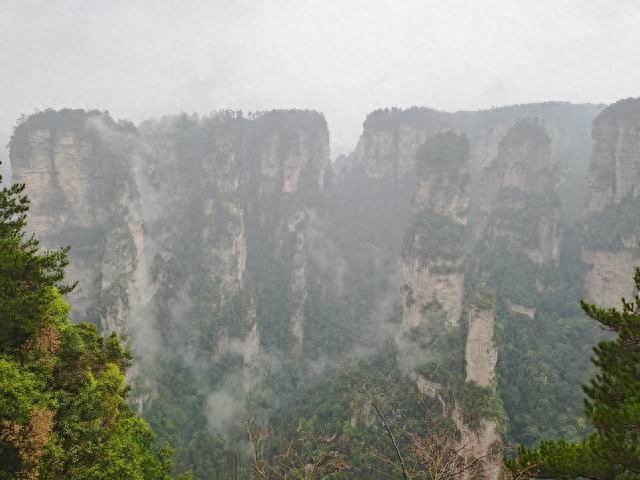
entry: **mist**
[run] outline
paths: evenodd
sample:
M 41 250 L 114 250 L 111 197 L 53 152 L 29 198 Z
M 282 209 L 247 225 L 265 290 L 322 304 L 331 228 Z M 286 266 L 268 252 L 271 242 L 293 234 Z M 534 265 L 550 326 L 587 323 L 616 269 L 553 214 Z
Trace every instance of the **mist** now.
M 449 111 L 551 100 L 605 103 L 636 94 L 640 78 L 636 47 L 640 44 L 640 4 L 634 0 L 572 0 L 533 2 L 491 0 L 480 3 L 469 0 L 392 2 L 388 0 L 335 2 L 317 1 L 195 1 L 188 4 L 176 0 L 88 3 L 77 0 L 58 0 L 49 2 L 4 0 L 0 5 L 0 105 L 0 132 L 9 132 L 19 115 L 39 109 L 68 107 L 108 109 L 114 117 L 140 122 L 150 116 L 184 111 L 204 114 L 221 109 L 252 111 L 280 108 L 311 108 L 324 112 L 330 125 L 333 156 L 351 151 L 355 146 L 365 114 L 380 107 L 422 105 Z
M 107 2 L 0 0 L 0 142 L 0 175 L 17 187 L 0 190 L 0 314 L 0 372 L 31 400 L 0 419 L 0 475 L 35 478 L 70 478 L 64 468 L 102 472 L 94 456 L 136 478 L 136 438 L 126 428 L 149 432 L 141 452 L 163 464 L 163 443 L 175 449 L 164 465 L 195 480 L 277 478 L 399 478 L 508 478 L 504 460 L 546 441 L 561 440 L 579 453 L 599 427 L 584 406 L 584 386 L 600 366 L 590 358 L 607 335 L 583 300 L 608 310 L 606 321 L 617 318 L 612 308 L 637 294 L 634 275 L 640 241 L 640 2 L 636 0 L 497 0 L 205 1 L 151 0 Z M 27 466 L 15 432 L 31 435 L 42 412 L 46 419 L 35 459 Z M 73 426 L 85 419 L 74 410 L 93 412 L 112 445 Z M 440 464 L 461 469 L 454 475 L 424 473 Z M 52 453 L 62 461 L 52 467 L 38 456 Z M 76 462 L 73 451 L 101 453 Z M 107 401 L 93 402 L 92 394 L 108 390 Z M 22 336 L 6 339 L 7 323 Z M 606 454 L 597 472 L 610 470 Z M 600 478 L 582 470 L 573 477 Z M 77 287 L 65 290 L 58 279 Z

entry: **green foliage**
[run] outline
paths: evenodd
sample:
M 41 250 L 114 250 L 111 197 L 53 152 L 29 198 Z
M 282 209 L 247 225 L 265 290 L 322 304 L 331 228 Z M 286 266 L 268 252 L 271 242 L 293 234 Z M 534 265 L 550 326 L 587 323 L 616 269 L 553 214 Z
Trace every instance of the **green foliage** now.
M 560 248 L 561 255 L 558 264 L 535 265 L 523 251 L 512 247 L 519 245 L 492 239 L 482 243 L 476 253 L 485 282 L 496 292 L 496 319 L 495 332 L 498 349 L 497 378 L 497 391 L 503 402 L 508 418 L 505 440 L 515 442 L 531 446 L 546 438 L 563 438 L 575 440 L 589 432 L 581 410 L 581 396 L 578 388 L 588 377 L 591 370 L 589 362 L 589 345 L 601 338 L 601 333 L 579 310 L 582 284 L 576 280 L 582 277 L 579 240 L 576 231 L 566 228 Z M 516 311 L 517 306 L 529 307 L 535 311 L 533 318 Z
M 482 387 L 472 382 L 465 382 L 454 395 L 462 407 L 464 423 L 474 429 L 480 429 L 483 420 L 487 419 L 497 421 L 501 431 L 505 430 L 507 420 L 505 416 L 504 408 L 500 399 L 491 388 Z
M 590 343 L 596 334 L 584 317 L 578 316 L 565 318 L 537 313 L 535 319 L 522 315 L 512 315 L 504 305 L 500 303 L 497 314 L 498 342 L 499 349 L 497 370 L 498 390 L 508 415 L 507 437 L 510 441 L 532 445 L 544 438 L 557 438 L 562 436 L 569 439 L 577 439 L 588 431 L 580 410 L 581 398 L 578 386 L 582 383 L 590 371 L 588 363 L 588 349 L 581 347 L 585 343 Z
M 44 382 L 40 381 L 37 376 L 9 358 L 4 358 L 0 357 L 0 419 L 6 419 L 10 418 L 22 423 L 27 422 L 29 413 L 37 406 L 46 406 L 47 396 L 44 391 Z
M 459 135 L 451 131 L 438 134 L 428 139 L 419 150 L 416 157 L 416 172 L 419 179 L 425 179 L 434 178 L 458 180 L 463 186 L 471 180 L 468 174 L 461 174 L 469 160 L 470 154 L 470 144 L 465 134 Z M 465 175 L 464 178 L 458 179 L 459 175 Z
M 521 448 L 518 459 L 508 464 L 513 471 L 527 470 L 532 475 L 547 478 L 568 478 L 581 477 L 597 479 L 640 479 L 640 295 L 631 301 L 623 300 L 622 310 L 605 309 L 583 302 L 582 307 L 588 316 L 616 334 L 615 338 L 598 343 L 594 348 L 593 363 L 598 371 L 585 388 L 585 414 L 595 429 L 585 440 L 576 443 L 558 442 L 543 442 L 537 450 Z M 636 287 L 640 291 L 640 269 L 636 269 L 635 279 Z
M 2 322 L 0 330 L 0 353 L 12 353 L 30 337 L 34 334 L 47 308 L 54 298 L 53 290 L 55 286 L 63 294 L 72 290 L 74 286 L 62 285 L 63 269 L 68 263 L 66 255 L 68 249 L 62 249 L 58 251 L 39 253 L 39 242 L 33 237 L 25 237 L 26 215 L 28 208 L 28 200 L 22 193 L 25 187 L 19 183 L 4 189 L 0 192 L 0 318 Z
M 480 310 L 488 310 L 495 311 L 496 305 L 496 297 L 495 292 L 490 289 L 483 283 L 479 283 L 475 286 L 473 295 L 470 299 L 469 303 L 471 307 Z
M 72 480 L 125 478 L 138 479 L 172 479 L 172 468 L 170 451 L 156 447 L 154 434 L 143 420 L 135 417 L 125 401 L 129 390 L 125 384 L 124 370 L 131 360 L 131 354 L 123 347 L 115 334 L 106 339 L 100 336 L 93 324 L 72 324 L 67 317 L 69 309 L 60 296 L 74 288 L 61 283 L 67 263 L 66 250 L 40 253 L 37 240 L 24 234 L 29 201 L 22 194 L 23 184 L 0 190 L 0 353 L 0 479 L 37 478 L 63 478 Z
M 468 248 L 470 232 L 466 226 L 429 210 L 424 210 L 411 217 L 410 225 L 405 238 L 404 255 L 414 256 L 425 261 L 429 259 L 442 259 L 453 262 L 461 260 Z
M 520 447 L 517 460 L 507 462 L 508 468 L 516 475 L 526 475 L 537 478 L 551 478 L 564 479 L 587 478 L 598 480 L 612 479 L 627 480 L 637 479 L 637 476 L 622 475 L 612 466 L 602 462 L 600 458 L 596 455 L 593 446 L 587 441 L 580 443 L 569 443 L 562 440 L 558 441 L 543 441 L 537 450 L 533 451 Z
M 482 254 L 481 263 L 488 266 L 485 271 L 487 282 L 494 287 L 502 298 L 514 303 L 529 307 L 535 306 L 541 297 L 536 284 L 544 278 L 542 268 L 535 264 L 523 253 L 513 253 L 496 249 Z
M 383 349 L 361 360 L 351 362 L 314 380 L 298 384 L 295 393 L 289 390 L 290 399 L 270 414 L 270 425 L 277 434 L 268 439 L 272 456 L 269 460 L 275 463 L 282 452 L 286 452 L 291 441 L 300 435 L 298 419 L 306 418 L 315 435 L 314 452 L 320 452 L 327 441 L 334 444 L 335 454 L 346 461 L 348 468 L 337 474 L 337 478 L 352 480 L 384 477 L 399 478 L 396 455 L 383 424 L 371 404 L 372 397 L 385 417 L 403 455 L 408 469 L 412 471 L 410 478 L 441 478 L 437 475 L 429 476 L 430 453 L 441 455 L 433 463 L 446 459 L 443 463 L 453 460 L 452 452 L 443 451 L 455 445 L 459 433 L 453 421 L 445 416 L 441 400 L 419 393 L 415 380 L 401 372 L 402 351 L 389 342 Z M 491 390 L 472 384 L 465 384 L 462 370 L 440 379 L 445 382 L 438 395 L 448 405 L 459 404 L 464 414 L 464 420 L 471 428 L 478 428 L 483 417 L 503 422 L 503 412 L 499 401 Z M 277 378 L 268 379 L 283 389 Z
M 495 270 L 490 278 L 500 289 L 496 309 L 496 334 L 499 351 L 497 369 L 498 391 L 503 401 L 509 418 L 507 436 L 509 441 L 532 445 L 545 438 L 557 438 L 578 439 L 589 431 L 581 411 L 579 386 L 587 379 L 591 370 L 589 363 L 589 345 L 601 338 L 601 333 L 580 311 L 578 302 L 581 295 L 580 283 L 575 280 L 581 276 L 578 243 L 569 238 L 573 249 L 564 248 L 559 265 L 531 269 L 529 275 L 516 263 L 510 263 L 511 256 L 498 257 L 500 270 Z M 516 304 L 535 308 L 534 318 L 513 311 L 511 305 Z M 543 292 L 535 291 L 537 278 L 542 278 L 545 288 Z M 499 275 L 499 271 L 504 272 L 504 277 Z M 519 282 L 515 286 L 509 282 Z
M 306 379 L 294 384 L 290 383 L 290 376 L 282 372 L 268 379 L 269 383 L 277 385 L 280 392 L 281 403 L 269 413 L 270 425 L 277 434 L 271 440 L 271 452 L 283 452 L 290 440 L 298 438 L 299 418 L 306 418 L 309 427 L 320 441 L 315 443 L 321 450 L 325 439 L 331 439 L 339 453 L 348 463 L 349 469 L 338 474 L 337 478 L 352 480 L 363 478 L 375 478 L 383 472 L 390 473 L 389 466 L 380 460 L 380 455 L 388 455 L 391 459 L 392 452 L 382 425 L 378 420 L 367 399 L 354 382 L 364 382 L 369 386 L 398 435 L 404 427 L 418 430 L 424 423 L 424 413 L 421 409 L 420 396 L 414 382 L 405 375 L 398 375 L 397 350 L 389 343 L 384 349 L 362 360 L 355 361 L 345 366 L 344 370 L 332 370 L 319 377 Z M 404 449 L 407 445 L 407 439 L 403 436 L 401 440 Z M 438 410 L 439 402 L 433 402 L 434 412 Z

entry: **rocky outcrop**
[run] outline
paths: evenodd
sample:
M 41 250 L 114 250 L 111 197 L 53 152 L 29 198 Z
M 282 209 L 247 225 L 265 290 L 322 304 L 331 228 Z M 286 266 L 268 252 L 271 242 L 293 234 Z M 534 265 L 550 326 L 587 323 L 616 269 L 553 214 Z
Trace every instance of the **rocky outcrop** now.
M 393 205 L 394 219 L 384 218 L 385 224 L 393 224 L 393 230 L 381 237 L 397 243 L 383 246 L 391 251 L 401 248 L 402 237 L 392 233 L 412 227 L 402 227 L 407 211 L 415 215 L 421 204 L 432 195 L 439 195 L 428 182 L 419 182 L 415 192 L 418 151 L 426 140 L 440 133 L 451 131 L 466 135 L 470 150 L 467 170 L 469 175 L 467 210 L 451 204 L 450 208 L 463 212 L 473 233 L 472 238 L 482 252 L 490 254 L 489 262 L 494 263 L 495 253 L 487 252 L 483 245 L 508 242 L 514 255 L 524 254 L 537 271 L 550 264 L 557 264 L 560 254 L 561 224 L 571 225 L 577 222 L 586 191 L 586 172 L 592 119 L 603 109 L 603 105 L 575 105 L 559 102 L 548 102 L 504 107 L 481 111 L 441 112 L 426 108 L 395 109 L 379 110 L 368 115 L 355 152 L 336 161 L 336 174 L 340 188 L 358 190 L 362 197 L 384 196 L 387 204 Z M 433 268 L 405 256 L 402 275 L 426 295 L 429 288 L 442 291 L 441 298 L 453 305 L 458 304 L 458 296 L 450 292 L 460 292 L 462 281 L 452 275 L 442 278 L 441 287 L 432 272 Z M 360 208 L 358 215 L 375 218 L 382 207 L 371 200 L 371 210 Z M 412 326 L 417 324 L 419 306 L 404 317 Z M 533 304 L 520 296 L 510 299 L 511 303 L 533 308 Z M 533 284 L 533 290 L 539 294 L 545 287 L 543 278 L 538 278 Z M 405 305 L 413 303 L 412 291 L 404 289 Z M 381 245 L 372 240 L 372 249 L 381 250 Z M 454 191 L 442 187 L 440 194 Z M 441 197 L 440 202 L 450 202 L 449 198 Z M 426 285 L 422 279 L 433 278 Z M 491 216 L 491 232 L 487 232 Z M 409 237 L 405 236 L 405 249 Z
M 67 270 L 68 280 L 80 282 L 78 286 L 68 297 L 73 306 L 72 316 L 79 320 L 89 320 L 97 323 L 108 314 L 102 301 L 113 297 L 117 299 L 111 307 L 115 315 L 126 308 L 128 301 L 126 286 L 135 270 L 140 224 L 131 211 L 138 200 L 138 194 L 131 170 L 126 161 L 134 131 L 126 125 L 115 123 L 104 113 L 67 110 L 62 112 L 45 111 L 30 117 L 16 127 L 10 146 L 10 157 L 15 181 L 27 184 L 26 192 L 31 201 L 30 230 L 38 234 L 45 249 L 71 244 L 70 266 Z
M 471 382 L 480 387 L 488 389 L 495 395 L 496 385 L 496 367 L 498 354 L 494 336 L 495 324 L 495 296 L 483 287 L 476 293 L 476 297 L 469 308 L 468 317 L 468 325 L 465 348 L 466 382 Z M 465 417 L 460 406 L 456 405 L 457 412 L 453 416 L 456 422 L 461 437 L 459 441 L 461 446 L 469 445 L 469 462 L 475 459 L 482 459 L 481 464 L 482 478 L 491 479 L 497 479 L 501 471 L 501 436 L 498 430 L 496 419 L 490 418 L 481 418 L 476 428 L 472 428 L 461 419 Z M 478 474 L 468 478 L 478 478 Z
M 517 189 L 526 192 L 540 192 L 547 188 L 550 182 L 550 148 L 551 140 L 546 131 L 544 126 L 534 119 L 519 120 L 513 127 L 508 130 L 499 143 L 494 166 L 488 169 L 487 184 L 490 179 L 501 189 Z
M 428 321 L 430 316 L 441 316 L 447 326 L 457 325 L 460 319 L 464 289 L 464 279 L 463 266 L 469 243 L 467 224 L 469 200 L 469 176 L 468 172 L 469 146 L 466 137 L 450 132 L 437 135 L 427 141 L 419 154 L 418 173 L 418 184 L 413 202 L 413 214 L 405 242 L 402 269 L 405 281 L 403 289 L 403 323 L 409 327 L 416 327 Z
M 363 125 L 363 131 L 354 153 L 338 160 L 339 168 L 349 171 L 358 170 L 370 178 L 401 178 L 414 170 L 416 154 L 427 138 L 451 129 L 466 134 L 469 140 L 471 152 L 470 170 L 480 171 L 497 156 L 499 144 L 508 131 L 521 119 L 538 118 L 544 125 L 551 139 L 551 163 L 557 166 L 557 180 L 566 181 L 571 177 L 584 181 L 585 154 L 589 147 L 591 121 L 603 109 L 603 105 L 577 105 L 560 102 L 543 103 L 509 106 L 478 111 L 443 112 L 427 108 L 413 107 L 405 110 L 397 109 L 378 110 L 369 114 Z
M 507 301 L 507 307 L 512 314 L 517 315 L 523 315 L 531 319 L 535 318 L 536 309 L 531 307 L 527 307 L 523 305 L 520 305 L 516 303 L 511 303 Z
M 448 114 L 429 109 L 414 108 L 405 111 L 397 109 L 376 111 L 369 115 L 363 125 L 363 133 L 355 150 L 353 164 L 369 178 L 389 178 L 400 179 L 414 168 L 416 155 L 420 147 L 428 137 L 440 132 L 447 124 Z
M 294 250 L 292 260 L 291 283 L 290 287 L 291 293 L 293 313 L 291 319 L 291 333 L 295 339 L 294 348 L 294 352 L 299 356 L 303 354 L 304 340 L 304 308 L 307 294 L 306 287 L 306 266 L 305 243 L 305 234 L 302 230 L 296 233 Z
M 432 345 L 424 357 L 436 357 L 435 364 L 448 357 L 449 352 L 437 351 L 438 339 L 450 338 L 448 345 L 462 333 L 459 328 L 465 308 L 465 291 L 468 281 L 465 274 L 465 268 L 471 245 L 469 224 L 470 148 L 466 136 L 450 132 L 438 134 L 428 139 L 418 153 L 417 164 L 417 186 L 412 205 L 413 211 L 403 253 L 403 323 L 405 328 L 418 329 L 424 337 L 423 341 Z M 465 392 L 464 383 L 468 382 L 482 388 L 495 389 L 495 371 L 497 352 L 494 342 L 494 313 L 493 302 L 486 299 L 475 303 L 469 308 L 464 351 L 467 378 L 448 377 L 443 383 L 413 371 L 409 375 L 417 384 L 419 391 L 439 400 L 444 414 L 455 422 L 460 437 L 456 444 L 456 450 L 466 465 L 477 465 L 469 473 L 469 478 L 478 478 L 477 474 L 482 470 L 482 478 L 496 478 L 500 470 L 500 455 L 492 455 L 500 439 L 494 419 L 484 418 L 472 425 L 464 420 L 465 414 L 461 405 Z M 444 391 L 453 393 L 445 396 Z
M 462 472 L 460 478 L 467 480 L 481 479 L 486 480 L 497 480 L 502 470 L 502 458 L 501 437 L 498 431 L 496 421 L 488 419 L 480 419 L 478 427 L 472 428 L 464 422 L 464 412 L 457 404 L 449 414 L 455 423 L 459 433 L 458 447 L 466 465 L 473 465 L 468 471 Z
M 249 251 L 248 266 L 257 289 L 258 322 L 262 317 L 266 323 L 267 342 L 280 349 L 287 343 L 290 351 L 299 356 L 304 353 L 305 307 L 307 299 L 308 255 L 307 228 L 310 216 L 318 207 L 324 188 L 324 177 L 329 164 L 329 134 L 325 120 L 320 114 L 310 112 L 283 111 L 266 114 L 255 120 L 247 135 L 242 161 L 248 171 L 246 189 L 255 193 L 247 193 L 247 234 Z M 261 311 L 269 311 L 268 316 L 261 317 Z M 282 297 L 285 291 L 285 297 L 274 302 L 274 297 Z
M 640 100 L 631 98 L 618 102 L 604 110 L 594 121 L 592 130 L 593 146 L 588 175 L 588 185 L 589 189 L 588 206 L 590 212 L 601 212 L 607 205 L 619 203 L 628 195 L 637 196 L 640 188 L 637 181 L 640 176 Z
M 634 269 L 640 260 L 637 255 L 631 248 L 616 252 L 602 251 L 594 251 L 582 249 L 582 259 L 587 266 L 587 270 L 584 277 L 584 283 L 587 300 L 601 306 L 610 308 L 621 306 L 621 298 L 631 299 L 635 293 L 635 287 L 633 281 Z
M 367 118 L 356 151 L 328 170 L 329 136 L 323 116 L 312 112 L 277 111 L 246 117 L 229 111 L 203 118 L 180 115 L 147 121 L 138 126 L 115 122 L 101 112 L 46 112 L 27 119 L 15 132 L 11 154 L 16 180 L 27 182 L 33 205 L 31 228 L 51 247 L 67 243 L 73 247 L 70 277 L 82 281 L 72 300 L 76 318 L 90 318 L 108 331 L 127 331 L 140 357 L 165 361 L 141 372 L 178 373 L 161 381 L 188 390 L 191 399 L 227 387 L 257 395 L 264 368 L 286 361 L 317 365 L 317 358 L 347 356 L 359 346 L 375 349 L 392 328 L 399 352 L 421 392 L 440 400 L 444 414 L 454 421 L 470 459 L 488 455 L 499 441 L 499 412 L 471 422 L 468 416 L 495 399 L 497 354 L 493 331 L 500 329 L 510 341 L 553 326 L 548 310 L 562 301 L 561 241 L 579 220 L 573 213 L 585 198 L 589 123 L 601 107 L 550 103 L 499 108 L 486 111 L 449 113 L 422 109 L 376 111 Z M 583 278 L 590 298 L 607 305 L 626 295 L 638 236 L 636 214 L 637 124 L 632 101 L 607 110 L 594 125 L 594 150 L 589 183 L 589 214 L 581 259 L 590 267 Z M 483 279 L 495 293 L 496 302 L 475 302 L 476 289 Z M 482 478 L 494 478 L 500 463 L 489 456 Z M 152 408 L 159 395 L 140 393 L 141 408 Z M 550 365 L 547 351 L 530 356 L 541 364 Z M 533 379 L 545 394 L 549 381 Z M 518 358 L 500 353 L 504 362 Z
M 497 420 L 500 413 L 471 421 L 466 418 L 478 408 L 473 402 L 481 397 L 495 400 L 497 355 L 498 347 L 494 341 L 495 315 L 494 302 L 473 302 L 469 290 L 481 278 L 500 296 L 500 301 L 534 319 L 537 303 L 546 289 L 548 272 L 557 267 L 560 259 L 561 228 L 563 212 L 553 160 L 551 139 L 543 123 L 535 118 L 517 120 L 505 131 L 495 147 L 480 143 L 474 161 L 472 146 L 465 136 L 451 132 L 438 134 L 428 139 L 418 154 L 416 165 L 417 186 L 412 205 L 412 214 L 403 252 L 402 270 L 405 281 L 402 291 L 404 327 L 418 329 L 429 349 L 424 358 L 436 357 L 450 365 L 456 361 L 447 351 L 435 352 L 442 344 L 453 350 L 457 337 L 463 337 L 465 374 L 463 378 L 438 377 L 439 366 L 428 367 L 427 371 L 436 372 L 436 377 L 422 376 L 422 383 L 439 384 L 442 392 L 455 392 L 448 398 L 445 393 L 436 393 L 467 445 L 469 459 L 486 457 L 484 478 L 496 478 L 500 470 L 499 455 L 493 455 L 501 440 Z M 456 156 L 455 139 L 464 138 L 464 156 Z M 468 319 L 466 334 L 456 330 L 462 319 Z M 502 124 L 495 124 L 490 133 L 500 137 Z M 479 158 L 492 151 L 496 151 L 493 159 Z M 474 186 L 473 169 L 482 166 L 481 172 L 477 172 Z M 476 238 L 475 247 L 472 241 L 472 229 Z
M 466 381 L 475 383 L 480 386 L 495 389 L 495 368 L 497 360 L 497 351 L 494 339 L 494 332 L 495 312 L 491 305 L 473 305 L 470 309 L 465 351 L 466 369 Z
M 258 381 L 261 375 L 259 362 L 260 346 L 260 334 L 258 325 L 256 321 L 256 315 L 255 306 L 251 305 L 249 309 L 247 323 L 251 326 L 244 340 L 243 357 L 243 387 L 245 392 L 253 392 L 258 384 Z
M 496 158 L 483 171 L 481 186 L 480 216 L 486 218 L 487 226 L 484 243 L 492 245 L 500 245 L 501 249 L 525 254 L 534 264 L 539 265 L 558 262 L 559 255 L 561 204 L 554 190 L 550 166 L 550 139 L 542 125 L 533 119 L 519 122 L 510 129 L 501 142 Z
M 460 478 L 493 480 L 498 479 L 502 469 L 502 439 L 496 418 L 479 418 L 475 416 L 473 403 L 459 393 L 454 394 L 453 398 L 445 397 L 444 390 L 465 391 L 462 387 L 446 386 L 429 380 L 422 375 L 412 371 L 409 376 L 416 384 L 421 393 L 438 400 L 445 415 L 452 420 L 456 427 L 457 433 L 454 449 L 469 469 L 462 474 Z M 468 327 L 465 342 L 466 383 L 489 390 L 494 396 L 496 387 L 495 370 L 497 359 L 497 348 L 494 338 L 495 308 L 493 296 L 483 287 L 473 301 L 468 313 Z
M 640 100 L 631 98 L 617 102 L 602 112 L 593 123 L 593 145 L 588 177 L 588 201 L 582 253 L 582 260 L 587 266 L 584 278 L 586 299 L 606 307 L 619 307 L 621 298 L 630 298 L 634 295 L 633 270 L 640 262 L 638 247 L 640 236 L 637 213 L 640 206 L 640 192 L 638 188 L 640 180 Z
M 16 180 L 27 183 L 32 204 L 31 227 L 48 247 L 69 243 L 72 251 L 69 279 L 81 281 L 71 298 L 75 318 L 95 321 L 106 331 L 125 331 L 133 342 L 143 343 L 136 351 L 151 353 L 169 349 L 195 357 L 202 355 L 225 356 L 234 337 L 251 346 L 244 357 L 245 371 L 255 370 L 260 324 L 266 306 L 250 292 L 261 292 L 272 279 L 275 263 L 281 267 L 279 281 L 287 285 L 295 304 L 286 317 L 296 351 L 302 352 L 306 287 L 305 221 L 320 198 L 329 157 L 328 131 L 323 117 L 313 112 L 275 111 L 247 118 L 227 111 L 204 119 L 182 115 L 146 121 L 137 128 L 130 124 L 113 122 L 106 113 L 77 111 L 47 111 L 28 118 L 17 127 L 11 145 L 11 158 Z M 163 333 L 151 341 L 150 331 Z

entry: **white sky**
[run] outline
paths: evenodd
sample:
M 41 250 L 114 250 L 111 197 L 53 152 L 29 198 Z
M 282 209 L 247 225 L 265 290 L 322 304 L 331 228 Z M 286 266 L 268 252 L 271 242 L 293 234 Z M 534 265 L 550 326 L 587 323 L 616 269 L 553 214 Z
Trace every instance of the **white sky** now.
M 353 150 L 366 113 L 380 107 L 422 105 L 447 110 L 487 108 L 496 105 L 551 100 L 609 103 L 623 97 L 640 95 L 640 0 L 278 0 L 210 0 L 0 0 L 0 131 L 6 136 L 19 115 L 39 108 L 82 107 L 109 110 L 114 117 L 140 121 L 149 116 L 182 111 L 203 113 L 228 108 L 248 111 L 293 107 L 318 109 L 326 115 L 331 130 L 334 155 Z

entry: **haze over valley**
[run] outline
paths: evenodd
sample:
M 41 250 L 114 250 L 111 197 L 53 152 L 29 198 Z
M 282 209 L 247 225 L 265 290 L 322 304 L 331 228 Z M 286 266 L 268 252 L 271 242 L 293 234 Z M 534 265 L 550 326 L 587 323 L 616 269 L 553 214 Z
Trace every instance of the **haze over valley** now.
M 637 397 L 640 311 L 634 267 L 640 264 L 640 68 L 633 58 L 640 42 L 640 8 L 636 2 L 485 2 L 324 2 L 195 2 L 188 7 L 175 1 L 91 4 L 62 0 L 0 4 L 3 109 L 0 124 L 8 143 L 2 172 L 4 189 L 0 201 L 0 240 L 4 253 L 0 273 L 0 453 L 0 478 L 409 479 L 640 478 Z

